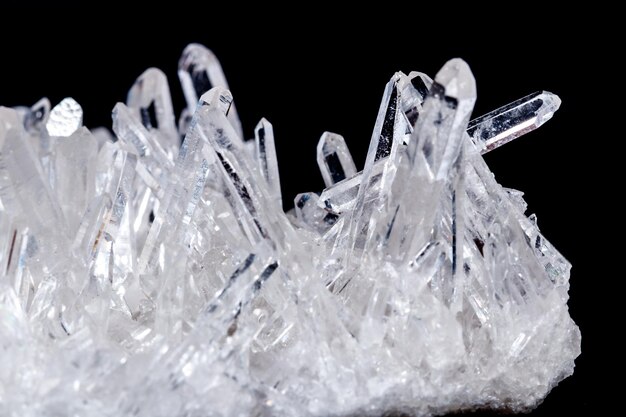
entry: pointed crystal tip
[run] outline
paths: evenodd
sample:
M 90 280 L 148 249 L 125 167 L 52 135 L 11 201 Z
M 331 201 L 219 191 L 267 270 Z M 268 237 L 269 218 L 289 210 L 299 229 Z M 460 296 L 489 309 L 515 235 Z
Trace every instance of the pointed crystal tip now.
M 193 71 L 204 70 L 210 65 L 218 61 L 214 53 L 209 49 L 203 45 L 198 43 L 192 43 L 187 45 L 182 54 L 178 64 L 179 70 Z M 190 68 L 191 65 L 197 68 L 194 68 Z M 196 67 L 200 65 L 201 69 Z
M 169 94 L 169 88 L 167 78 L 165 74 L 160 69 L 152 67 L 143 72 L 136 80 L 128 93 L 127 102 L 130 107 L 145 107 L 150 105 L 154 95 L 147 93 L 158 92 L 165 86 Z
M 320 171 L 322 174 L 326 187 L 330 187 L 334 184 L 352 176 L 356 174 L 356 168 L 343 136 L 330 132 L 324 132 L 319 141 L 317 147 L 317 160 Z
M 481 153 L 485 153 L 497 148 L 524 134 L 536 129 L 552 118 L 554 114 L 559 108 L 561 101 L 557 95 L 541 90 L 499 108 L 475 119 L 469 123 L 467 131 L 473 142 L 477 146 Z
M 474 77 L 467 63 L 463 60 L 459 58 L 455 58 L 448 61 L 437 74 L 435 79 L 436 83 L 443 87 L 446 96 L 454 98 L 458 100 L 473 99 L 476 97 L 476 85 Z
M 233 101 L 233 97 L 231 93 L 228 89 L 221 87 L 215 87 L 203 94 L 200 98 L 199 105 L 203 106 L 207 105 L 219 108 L 223 111 L 224 115 L 228 115 L 232 105 Z
M 543 91 L 540 96 L 543 101 L 543 104 L 537 116 L 538 120 L 538 126 L 540 126 L 552 118 L 555 112 L 559 109 L 561 104 L 561 100 L 559 96 L 547 91 Z

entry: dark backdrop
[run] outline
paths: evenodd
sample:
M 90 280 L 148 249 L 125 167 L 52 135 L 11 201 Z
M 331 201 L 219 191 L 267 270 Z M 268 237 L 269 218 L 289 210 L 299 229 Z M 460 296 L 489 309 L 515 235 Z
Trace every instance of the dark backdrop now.
M 213 50 L 221 60 L 248 138 L 260 117 L 267 117 L 274 125 L 285 206 L 289 208 L 298 192 L 322 190 L 323 183 L 315 161 L 315 147 L 321 132 L 328 130 L 344 135 L 359 170 L 363 163 L 384 85 L 395 71 L 419 70 L 434 75 L 447 59 L 458 56 L 468 61 L 477 80 L 478 98 L 474 115 L 479 115 L 542 88 L 558 94 L 564 101 L 557 115 L 540 129 L 485 156 L 500 184 L 524 191 L 531 212 L 537 213 L 543 234 L 573 263 L 569 309 L 583 332 L 582 355 L 577 359 L 575 375 L 562 382 L 531 415 L 546 416 L 578 412 L 590 414 L 612 397 L 596 395 L 603 392 L 598 356 L 605 355 L 601 341 L 604 299 L 597 285 L 603 278 L 598 266 L 607 256 L 597 242 L 600 230 L 610 223 L 609 216 L 594 221 L 594 209 L 609 206 L 610 196 L 593 186 L 605 168 L 602 159 L 605 153 L 590 113 L 599 92 L 591 74 L 595 62 L 581 26 L 575 21 L 561 29 L 555 22 L 537 16 L 519 22 L 492 20 L 476 22 L 467 17 L 465 24 L 421 16 L 418 10 L 396 10 L 395 20 L 384 15 L 370 23 L 353 16 L 336 16 L 329 12 L 308 25 L 299 20 L 267 19 L 254 11 L 252 24 L 188 9 L 193 13 L 161 21 L 145 16 L 126 16 L 121 6 L 101 12 L 95 11 L 88 16 L 59 18 L 50 14 L 37 17 L 22 9 L 5 10 L 4 20 L 18 26 L 0 25 L 0 105 L 31 105 L 44 95 L 54 104 L 70 95 L 85 109 L 84 123 L 89 127 L 110 126 L 110 112 L 117 101 L 123 101 L 134 79 L 147 67 L 155 66 L 167 73 L 176 110 L 181 111 L 184 102 L 176 74 L 178 57 L 187 42 L 201 42 Z

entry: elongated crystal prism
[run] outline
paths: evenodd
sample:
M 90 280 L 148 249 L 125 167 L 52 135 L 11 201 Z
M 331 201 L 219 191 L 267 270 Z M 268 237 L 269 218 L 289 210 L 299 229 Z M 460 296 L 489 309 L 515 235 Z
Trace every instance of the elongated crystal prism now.
M 51 106 L 50 101 L 46 98 L 42 98 L 36 103 L 28 109 L 25 115 L 23 116 L 24 120 L 24 127 L 29 131 L 38 131 L 42 129 L 49 118 Z
M 467 131 L 476 147 L 482 155 L 512 140 L 534 130 L 550 119 L 560 106 L 560 99 L 556 95 L 546 92 L 537 92 L 470 121 Z M 351 207 L 356 197 L 357 188 L 352 188 L 344 184 L 337 188 L 331 184 L 322 194 L 320 205 L 338 213 L 344 211 L 346 207 Z M 417 107 L 405 107 L 405 113 L 410 120 L 416 121 L 419 114 Z M 430 89 L 430 84 L 422 73 L 418 84 L 422 90 L 427 92 L 426 88 Z M 359 185 L 362 181 L 362 171 L 350 182 Z M 345 195 L 343 190 L 348 188 L 352 189 Z M 376 182 L 381 178 L 377 176 Z
M 274 133 L 272 124 L 264 118 L 257 124 L 255 131 L 255 136 L 256 156 L 259 168 L 262 175 L 266 180 L 270 193 L 274 199 L 278 202 L 279 206 L 282 206 L 282 199 L 276 152 L 274 138 Z
M 471 121 L 468 126 L 467 132 L 481 151 L 482 154 L 505 144 L 518 137 L 539 127 L 551 118 L 561 105 L 559 97 L 549 92 L 542 91 L 534 93 L 509 104 Z

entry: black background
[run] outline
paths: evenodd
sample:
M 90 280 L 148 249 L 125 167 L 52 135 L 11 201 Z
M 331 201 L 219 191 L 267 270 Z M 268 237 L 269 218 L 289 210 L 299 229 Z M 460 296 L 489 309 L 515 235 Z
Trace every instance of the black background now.
M 285 208 L 291 207 L 298 192 L 322 190 L 323 182 L 315 161 L 315 147 L 321 133 L 326 130 L 344 135 L 359 170 L 363 163 L 384 85 L 395 71 L 419 70 L 434 75 L 447 59 L 459 56 L 469 63 L 477 80 L 478 94 L 474 117 L 542 88 L 558 94 L 564 102 L 555 117 L 542 128 L 485 156 L 500 184 L 524 191 L 530 212 L 537 213 L 543 234 L 573 263 L 569 309 L 583 334 L 582 354 L 577 360 L 574 376 L 562 382 L 531 415 L 538 416 L 597 413 L 602 404 L 616 402 L 603 388 L 599 357 L 606 355 L 602 341 L 606 301 L 600 282 L 618 277 L 604 276 L 598 266 L 607 262 L 608 255 L 595 240 L 601 239 L 600 230 L 610 226 L 612 212 L 602 212 L 604 217 L 596 218 L 601 208 L 610 206 L 610 194 L 598 189 L 608 167 L 603 162 L 607 151 L 594 124 L 600 120 L 591 114 L 599 93 L 593 72 L 603 59 L 591 53 L 595 41 L 587 39 L 581 23 L 560 18 L 553 20 L 536 13 L 513 22 L 510 15 L 478 22 L 469 17 L 454 21 L 416 9 L 387 9 L 371 22 L 352 15 L 338 16 L 330 9 L 306 24 L 309 9 L 281 11 L 294 14 L 289 18 L 268 18 L 252 10 L 252 24 L 215 12 L 201 12 L 190 7 L 188 15 L 173 14 L 168 21 L 143 15 L 127 16 L 121 5 L 81 16 L 56 17 L 51 9 L 38 18 L 22 8 L 4 9 L 4 24 L 0 26 L 0 105 L 29 105 L 46 95 L 53 104 L 70 95 L 84 108 L 87 127 L 110 126 L 110 112 L 116 102 L 125 100 L 127 90 L 141 72 L 152 65 L 163 70 L 168 76 L 177 113 L 184 105 L 176 73 L 178 57 L 187 43 L 200 42 L 213 50 L 221 61 L 235 99 L 247 138 L 260 117 L 267 117 L 274 125 Z

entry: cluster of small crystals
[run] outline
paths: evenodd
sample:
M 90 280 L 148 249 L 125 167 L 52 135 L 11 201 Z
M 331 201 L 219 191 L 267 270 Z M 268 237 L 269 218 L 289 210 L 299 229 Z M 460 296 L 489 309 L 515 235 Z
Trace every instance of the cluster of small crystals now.
M 567 310 L 569 264 L 539 232 L 534 216 L 526 217 L 522 193 L 499 186 L 480 155 L 543 124 L 561 104 L 553 93 L 538 92 L 470 122 L 476 86 L 468 66 L 458 58 L 447 62 L 433 80 L 423 73 L 396 73 L 386 86 L 363 170 L 358 172 L 342 136 L 324 132 L 317 147 L 317 159 L 326 187 L 323 192 L 298 194 L 293 211 L 284 214 L 272 125 L 263 118 L 256 127 L 254 139 L 246 141 L 220 65 L 209 49 L 193 43 L 186 48 L 179 63 L 179 75 L 188 105 L 176 124 L 167 79 L 159 69 L 147 69 L 130 89 L 126 103 L 113 108 L 113 135 L 107 130 L 82 128 L 82 107 L 69 97 L 51 109 L 45 98 L 30 108 L 0 109 L 0 416 L 262 416 L 287 417 L 404 414 L 427 415 L 474 408 L 526 409 L 537 404 L 555 384 L 572 373 L 580 347 L 580 333 Z

